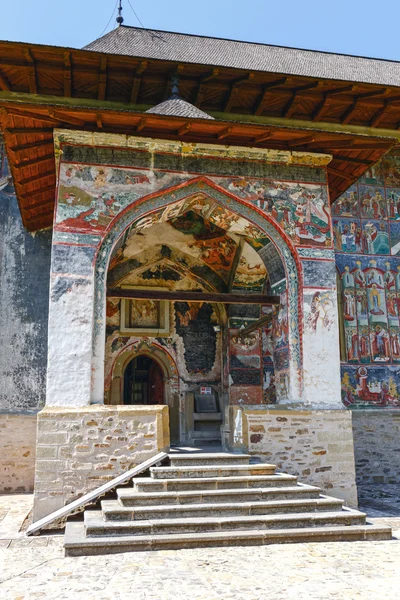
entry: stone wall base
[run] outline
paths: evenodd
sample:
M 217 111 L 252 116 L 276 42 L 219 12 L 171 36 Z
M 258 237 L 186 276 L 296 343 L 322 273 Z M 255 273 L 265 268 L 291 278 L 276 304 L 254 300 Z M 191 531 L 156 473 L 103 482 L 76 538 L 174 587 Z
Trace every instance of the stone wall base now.
M 298 476 L 301 482 L 320 486 L 325 493 L 342 499 L 351 507 L 357 507 L 357 497 L 351 411 L 345 410 L 321 410 L 317 411 L 264 408 L 230 406 L 230 421 L 229 446 L 233 449 L 243 449 L 267 462 L 275 463 L 279 470 Z
M 16 414 L 0 414 L 0 493 L 21 493 L 33 491 L 34 483 L 35 448 L 36 440 L 36 424 L 37 418 L 36 414 L 32 415 Z
M 158 452 L 169 447 L 169 418 L 167 406 L 115 406 L 93 405 L 81 407 L 47 407 L 38 414 L 36 465 L 35 474 L 34 521 L 40 519 L 153 456 Z
M 372 410 L 352 410 L 357 483 L 366 483 L 384 484 L 399 483 L 400 479 L 400 410 L 376 409 Z

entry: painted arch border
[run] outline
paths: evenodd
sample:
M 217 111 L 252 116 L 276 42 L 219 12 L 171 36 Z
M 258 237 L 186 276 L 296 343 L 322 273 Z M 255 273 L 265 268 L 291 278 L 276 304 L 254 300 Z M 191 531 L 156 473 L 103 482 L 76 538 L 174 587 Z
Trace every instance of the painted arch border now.
M 300 398 L 302 394 L 302 326 L 303 310 L 301 293 L 302 287 L 301 283 L 302 267 L 298 254 L 292 242 L 282 228 L 268 215 L 252 204 L 238 197 L 217 185 L 205 176 L 191 178 L 181 183 L 136 199 L 115 217 L 107 227 L 94 259 L 95 275 L 94 323 L 93 340 L 93 357 L 95 363 L 103 356 L 102 343 L 99 339 L 105 325 L 106 283 L 109 262 L 115 245 L 127 229 L 140 219 L 185 199 L 194 194 L 200 192 L 235 214 L 246 219 L 269 237 L 280 255 L 285 269 L 288 287 L 288 307 L 290 364 L 289 369 L 292 393 Z

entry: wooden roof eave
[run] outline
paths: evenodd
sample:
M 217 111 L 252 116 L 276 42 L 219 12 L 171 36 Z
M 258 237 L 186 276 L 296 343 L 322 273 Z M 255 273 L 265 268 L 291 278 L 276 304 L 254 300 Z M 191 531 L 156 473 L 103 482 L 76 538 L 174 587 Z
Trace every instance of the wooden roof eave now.
M 141 112 L 111 109 L 98 110 L 98 108 L 40 106 L 18 103 L 9 100 L 2 102 L 2 127 L 24 225 L 30 230 L 52 225 L 55 190 L 55 169 L 52 131 L 54 127 L 77 130 L 94 131 L 195 142 L 300 151 L 332 154 L 333 160 L 327 171 L 332 201 L 363 174 L 381 156 L 397 143 L 396 137 L 359 135 L 313 130 L 298 127 L 266 125 L 250 122 L 235 122 L 219 119 L 189 119 L 185 117 L 148 114 Z M 359 156 L 362 150 L 363 159 L 352 160 L 352 156 Z
M 159 103 L 168 95 L 169 81 L 172 74 L 179 71 L 184 98 L 209 111 L 231 113 L 240 112 L 257 117 L 261 115 L 284 118 L 294 117 L 317 122 L 323 121 L 346 125 L 350 123 L 381 128 L 397 129 L 400 121 L 400 86 L 358 82 L 342 79 L 329 79 L 303 75 L 228 67 L 154 58 L 105 53 L 89 50 L 15 42 L 0 41 L 0 91 L 12 93 L 21 91 L 77 99 L 85 98 L 152 105 Z M 207 106 L 207 88 L 213 97 L 218 96 L 217 105 Z M 142 83 L 151 89 L 141 95 L 139 91 Z

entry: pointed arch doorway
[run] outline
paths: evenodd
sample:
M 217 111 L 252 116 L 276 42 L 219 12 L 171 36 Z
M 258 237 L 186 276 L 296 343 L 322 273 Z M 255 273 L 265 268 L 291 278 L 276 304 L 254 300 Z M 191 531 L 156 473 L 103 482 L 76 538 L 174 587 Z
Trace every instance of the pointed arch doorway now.
M 155 405 L 164 404 L 165 400 L 165 390 L 163 373 L 157 362 L 145 354 L 139 354 L 130 360 L 125 368 L 124 375 L 123 398 L 123 403 L 127 405 Z

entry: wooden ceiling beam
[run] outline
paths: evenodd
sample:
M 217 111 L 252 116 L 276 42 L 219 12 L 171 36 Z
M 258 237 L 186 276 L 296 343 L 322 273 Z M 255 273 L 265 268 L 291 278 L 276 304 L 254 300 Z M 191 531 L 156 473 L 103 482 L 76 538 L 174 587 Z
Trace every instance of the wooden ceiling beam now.
M 82 127 L 86 126 L 86 121 L 69 115 L 65 115 L 65 114 L 58 111 L 53 110 L 49 110 L 49 114 L 53 117 L 59 122 L 63 122 L 77 126 Z
M 31 52 L 29 48 L 27 48 L 24 53 L 26 59 L 28 63 L 28 73 L 29 85 L 30 93 L 37 94 L 38 91 L 37 86 L 37 81 L 36 66 L 35 61 Z
M 321 81 L 317 81 L 312 83 L 292 89 L 291 91 L 292 97 L 286 105 L 283 112 L 283 118 L 290 118 L 295 110 L 296 109 L 296 105 L 298 98 L 298 94 L 304 91 L 318 87 L 321 85 Z
M 25 144 L 23 144 L 11 147 L 8 149 L 13 153 L 17 153 L 45 146 L 53 147 L 53 142 L 52 138 L 47 140 L 40 140 L 33 142 Z
M 141 132 L 146 126 L 148 122 L 148 119 L 144 117 L 140 119 L 136 127 L 136 132 Z
M 357 158 L 333 154 L 333 160 L 335 160 L 343 162 L 348 162 L 362 165 L 364 164 L 369 166 L 375 164 L 375 162 L 371 160 Z
M 304 137 L 293 140 L 289 140 L 288 142 L 289 148 L 292 148 L 309 144 L 315 141 L 316 136 L 315 135 L 312 135 L 308 136 L 304 136 Z
M 49 134 L 53 135 L 53 128 L 30 128 L 32 127 L 26 128 L 17 127 L 13 128 L 9 128 L 5 129 L 5 132 L 11 135 L 30 135 L 34 134 L 38 135 Z
M 106 293 L 107 297 L 119 298 L 138 299 L 164 300 L 177 301 L 223 303 L 240 304 L 245 304 L 280 305 L 280 296 L 269 296 L 262 294 L 257 294 L 221 293 L 199 292 L 154 290 L 149 288 L 145 289 L 121 289 L 108 289 Z
M 54 197 L 50 199 L 46 199 L 35 203 L 30 205 L 29 208 L 24 212 L 31 213 L 32 211 L 36 211 L 39 208 L 50 206 L 52 206 L 53 208 L 52 213 L 54 209 Z
M 49 185 L 38 190 L 26 191 L 25 191 L 20 195 L 25 198 L 29 197 L 34 197 L 45 193 L 49 191 L 54 191 L 55 194 L 55 183 L 50 185 Z
M 107 56 L 102 56 L 100 60 L 100 70 L 98 86 L 98 100 L 104 101 L 106 96 L 107 80 Z
M 180 136 L 182 136 L 186 134 L 192 128 L 192 124 L 189 122 L 186 123 L 178 129 L 177 134 Z
M 102 129 L 103 127 L 103 121 L 101 113 L 96 113 L 96 124 L 99 129 Z
M 248 82 L 254 79 L 255 75 L 254 73 L 248 73 L 246 76 L 238 78 L 232 81 L 228 98 L 225 104 L 224 111 L 226 112 L 230 112 L 236 101 L 238 97 L 240 92 L 240 88 L 243 83 Z
M 204 99 L 207 89 L 207 82 L 211 81 L 211 80 L 219 75 L 220 69 L 218 68 L 214 68 L 205 75 L 200 78 L 200 83 L 197 90 L 196 97 L 194 102 L 195 106 L 200 107 Z
M 31 183 L 35 183 L 43 180 L 48 178 L 49 177 L 55 177 L 55 172 L 53 167 L 51 170 L 41 174 L 29 177 L 25 179 L 15 181 L 15 185 L 20 186 L 24 186 Z
M 260 143 L 269 139 L 272 137 L 272 132 L 270 131 L 268 131 L 259 136 L 253 139 L 255 143 Z
M 71 52 L 64 52 L 64 72 L 63 89 L 65 97 L 72 97 L 72 73 Z
M 264 110 L 266 104 L 269 96 L 273 88 L 282 86 L 286 84 L 288 80 L 287 76 L 282 78 L 278 79 L 267 84 L 263 86 L 263 91 L 261 97 L 258 102 L 256 106 L 254 111 L 254 115 L 260 116 Z
M 351 175 L 341 171 L 328 165 L 327 168 L 328 173 L 331 173 L 338 177 L 340 177 L 343 179 L 350 181 L 354 181 L 354 175 Z
M 148 66 L 148 60 L 142 60 L 139 64 L 134 73 L 133 81 L 131 90 L 130 99 L 130 104 L 136 104 L 139 93 L 142 80 L 142 76 Z
M 28 118 L 42 122 L 52 123 L 56 125 L 60 125 L 60 119 L 54 118 L 48 114 L 44 113 L 37 113 L 28 109 L 10 108 L 6 107 L 5 110 L 9 115 L 16 116 L 20 116 L 26 118 Z
M 9 82 L 7 78 L 1 70 L 0 72 L 0 90 L 5 91 L 11 91 L 11 87 Z
M 336 95 L 339 95 L 345 92 L 350 92 L 354 90 L 354 85 L 347 86 L 343 86 L 339 88 L 335 88 L 324 93 L 323 99 L 318 105 L 314 111 L 312 115 L 312 120 L 317 121 L 320 117 L 322 113 L 330 99 Z
M 381 88 L 377 90 L 357 95 L 352 103 L 347 109 L 342 116 L 341 121 L 342 124 L 348 124 L 352 119 L 355 113 L 358 108 L 359 102 L 365 99 L 383 95 L 387 92 L 387 87 Z
M 14 168 L 18 170 L 28 167 L 34 166 L 39 164 L 50 160 L 54 161 L 54 153 L 52 153 L 37 158 L 31 159 L 14 164 Z
M 226 128 L 216 135 L 218 140 L 224 139 L 232 134 L 233 128 L 234 127 L 230 127 Z

